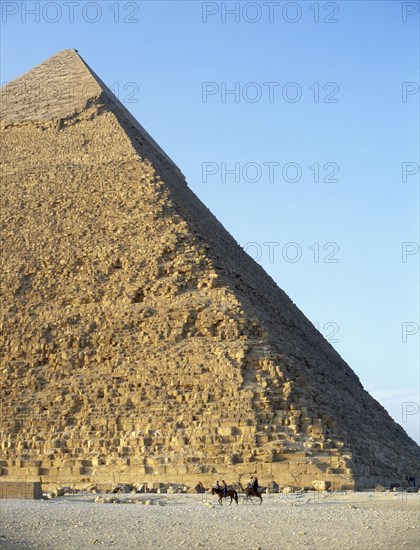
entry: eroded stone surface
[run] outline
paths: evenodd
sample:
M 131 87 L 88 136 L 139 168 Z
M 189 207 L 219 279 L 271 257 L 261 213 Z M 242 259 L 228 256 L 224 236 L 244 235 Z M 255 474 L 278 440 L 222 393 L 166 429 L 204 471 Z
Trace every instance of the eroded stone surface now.
M 2 478 L 73 482 L 145 481 L 204 482 L 224 477 L 227 482 L 246 480 L 255 472 L 263 483 L 274 481 L 292 486 L 310 486 L 315 479 L 330 481 L 333 488 L 371 485 L 402 480 L 407 472 L 414 476 L 419 463 L 419 448 L 363 388 L 355 374 L 271 278 L 240 247 L 187 186 L 181 172 L 119 102 L 111 102 L 110 93 L 75 52 L 65 50 L 5 88 L 7 97 L 25 86 L 68 89 L 79 80 L 92 94 L 75 93 L 73 101 L 60 101 L 53 107 L 43 99 L 37 103 L 20 96 L 5 102 L 2 114 L 1 308 Z

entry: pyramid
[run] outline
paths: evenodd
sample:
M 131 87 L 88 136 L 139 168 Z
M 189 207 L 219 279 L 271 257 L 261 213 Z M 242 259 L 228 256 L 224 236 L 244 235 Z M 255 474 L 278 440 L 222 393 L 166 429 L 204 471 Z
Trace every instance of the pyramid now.
M 361 488 L 380 483 L 401 482 L 407 473 L 418 478 L 419 447 L 363 388 L 357 376 L 296 306 L 254 260 L 250 258 L 188 187 L 180 170 L 74 50 L 64 50 L 4 87 L 2 91 L 1 326 L 1 432 L 0 479 L 73 483 L 126 481 L 179 482 L 245 481 L 255 473 L 262 484 L 274 481 L 299 487 L 310 486 L 314 480 L 327 481 L 334 488 Z

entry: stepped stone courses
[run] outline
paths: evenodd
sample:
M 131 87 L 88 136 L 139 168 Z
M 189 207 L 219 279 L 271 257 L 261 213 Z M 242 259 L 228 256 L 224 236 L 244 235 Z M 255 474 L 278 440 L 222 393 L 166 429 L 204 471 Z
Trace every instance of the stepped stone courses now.
M 191 191 L 179 169 L 113 95 L 74 50 L 64 50 L 2 89 L 1 268 L 1 479 L 57 481 L 72 483 L 156 480 L 197 484 L 223 477 L 229 482 L 247 479 L 255 472 L 265 485 L 271 481 L 296 486 L 311 486 L 314 480 L 328 480 L 333 488 L 373 486 L 401 480 L 408 473 L 418 478 L 419 448 L 362 387 L 356 375 L 271 278 L 250 258 Z

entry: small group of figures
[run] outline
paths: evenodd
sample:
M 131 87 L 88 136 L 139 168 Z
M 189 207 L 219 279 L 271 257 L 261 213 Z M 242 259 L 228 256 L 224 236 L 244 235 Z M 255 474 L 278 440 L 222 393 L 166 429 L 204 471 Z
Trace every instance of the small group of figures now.
M 218 480 L 215 485 L 211 490 L 211 495 L 218 495 L 219 499 L 219 502 L 222 506 L 222 499 L 230 497 L 230 506 L 234 500 L 238 505 L 238 494 L 236 490 L 232 488 L 229 488 L 223 479 L 220 485 Z M 251 500 L 252 497 L 257 497 L 260 501 L 260 505 L 262 502 L 262 498 L 260 489 L 258 484 L 258 480 L 256 476 L 251 476 L 250 481 L 245 489 L 245 500 Z

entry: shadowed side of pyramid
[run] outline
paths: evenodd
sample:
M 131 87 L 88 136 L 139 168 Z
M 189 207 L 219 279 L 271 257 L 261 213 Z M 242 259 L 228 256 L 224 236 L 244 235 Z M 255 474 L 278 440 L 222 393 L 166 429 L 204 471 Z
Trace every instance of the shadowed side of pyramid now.
M 244 480 L 255 472 L 261 480 L 308 487 L 314 479 L 330 481 L 334 487 L 360 487 L 399 480 L 418 469 L 419 448 L 363 388 L 355 374 L 281 289 L 243 250 L 187 186 L 179 169 L 74 51 L 63 51 L 7 86 L 2 115 L 2 153 L 4 204 L 1 262 L 3 399 L 2 408 L 2 473 L 6 479 L 28 477 L 77 482 L 122 480 L 211 481 L 216 474 L 230 481 Z M 51 106 L 45 98 L 37 105 L 27 96 L 15 99 L 21 89 L 33 87 L 35 80 L 64 99 L 64 91 L 79 81 L 92 91 L 76 94 Z

